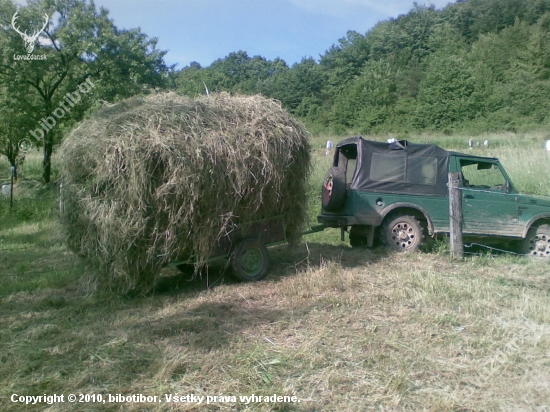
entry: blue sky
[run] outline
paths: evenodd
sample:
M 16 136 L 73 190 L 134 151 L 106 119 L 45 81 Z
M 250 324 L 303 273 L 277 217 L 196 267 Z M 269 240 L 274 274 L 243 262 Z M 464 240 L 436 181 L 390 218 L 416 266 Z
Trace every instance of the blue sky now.
M 226 56 L 232 51 L 245 50 L 250 56 L 259 55 L 271 60 L 279 56 L 290 65 L 306 57 L 318 58 L 350 30 L 364 34 L 378 22 L 408 12 L 413 6 L 413 0 L 216 0 L 95 0 L 96 5 L 106 7 L 118 28 L 140 27 L 147 35 L 158 37 L 160 49 L 169 51 L 164 60 L 169 64 L 178 63 L 179 70 L 195 60 L 205 67 L 215 60 Z M 439 9 L 451 0 L 430 0 Z M 419 4 L 427 4 L 422 0 Z
M 378 22 L 408 12 L 413 6 L 413 0 L 388 0 L 384 1 L 370 0 L 95 0 L 95 5 L 106 7 L 118 28 L 139 28 L 149 36 L 159 38 L 159 49 L 168 50 L 165 60 L 168 64 L 178 63 L 179 70 L 194 60 L 206 67 L 216 59 L 226 57 L 230 52 L 244 50 L 249 56 L 260 55 L 270 60 L 279 57 L 291 65 L 305 57 L 317 58 L 351 30 L 364 34 Z M 421 4 L 428 2 L 438 8 L 444 7 L 451 0 L 417 0 Z

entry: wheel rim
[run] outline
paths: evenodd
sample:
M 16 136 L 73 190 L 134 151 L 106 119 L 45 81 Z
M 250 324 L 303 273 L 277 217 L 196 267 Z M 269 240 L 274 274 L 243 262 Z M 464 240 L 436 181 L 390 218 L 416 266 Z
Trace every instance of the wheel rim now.
M 398 249 L 404 250 L 408 250 L 414 248 L 416 244 L 419 235 L 415 227 L 406 222 L 397 222 L 393 227 L 391 232 L 391 236 L 392 244 Z
M 255 248 L 249 248 L 243 252 L 241 262 L 241 266 L 246 275 L 250 276 L 254 276 L 260 273 L 262 269 L 263 265 L 263 256 L 260 249 Z
M 331 198 L 333 189 L 333 176 L 330 176 L 326 178 L 325 185 L 324 184 L 325 190 L 324 197 L 326 203 Z
M 550 258 L 550 236 L 546 234 L 536 234 L 529 239 L 529 255 Z

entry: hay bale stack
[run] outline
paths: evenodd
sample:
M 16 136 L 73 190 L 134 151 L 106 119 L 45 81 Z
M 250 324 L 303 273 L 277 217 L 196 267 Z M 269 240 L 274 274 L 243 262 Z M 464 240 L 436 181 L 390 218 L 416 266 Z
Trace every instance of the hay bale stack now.
M 65 204 L 65 224 L 71 249 L 88 259 L 101 269 L 98 274 L 101 285 L 122 291 L 151 288 L 162 264 L 182 256 L 195 255 L 199 266 L 210 256 L 216 244 L 234 224 L 281 214 L 285 216 L 285 225 L 291 242 L 298 239 L 306 214 L 305 182 L 310 168 L 309 142 L 303 125 L 295 121 L 283 110 L 278 102 L 258 96 L 231 96 L 225 93 L 192 99 L 170 93 L 132 98 L 100 111 L 92 118 L 81 123 L 64 142 L 60 151 Z

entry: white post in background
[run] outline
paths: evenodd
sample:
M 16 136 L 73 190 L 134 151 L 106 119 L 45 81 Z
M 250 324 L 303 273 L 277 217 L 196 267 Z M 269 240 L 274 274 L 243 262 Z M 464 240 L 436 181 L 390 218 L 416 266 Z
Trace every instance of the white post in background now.
M 326 144 L 326 152 L 325 154 L 327 157 L 334 146 L 333 142 L 332 140 L 328 140 Z

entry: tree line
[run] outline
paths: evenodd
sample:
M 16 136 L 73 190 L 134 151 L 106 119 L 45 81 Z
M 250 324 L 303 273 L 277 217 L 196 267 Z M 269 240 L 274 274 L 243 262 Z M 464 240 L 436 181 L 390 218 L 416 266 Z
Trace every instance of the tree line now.
M 451 4 L 441 10 L 416 4 L 407 14 L 381 22 L 365 34 L 351 31 L 317 59 L 309 57 L 289 67 L 282 59 L 268 60 L 260 56 L 249 57 L 245 51 L 234 52 L 204 68 L 194 62 L 173 75 L 172 86 L 180 93 L 192 96 L 209 90 L 239 93 L 259 93 L 280 100 L 284 107 L 303 120 L 313 132 L 351 133 L 403 132 L 421 130 L 440 130 L 444 132 L 467 130 L 474 132 L 495 131 L 539 127 L 549 122 L 550 70 L 550 0 L 468 0 Z

